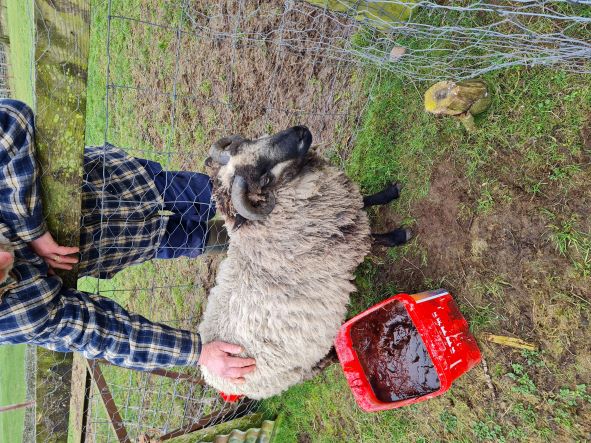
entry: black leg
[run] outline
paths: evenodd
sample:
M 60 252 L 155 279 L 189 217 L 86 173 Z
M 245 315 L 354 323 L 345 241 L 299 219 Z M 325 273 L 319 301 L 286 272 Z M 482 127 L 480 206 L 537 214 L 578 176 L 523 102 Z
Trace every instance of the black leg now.
M 205 247 L 203 253 L 206 254 L 215 254 L 227 252 L 229 241 L 229 236 L 222 220 L 209 220 L 207 226 L 207 238 Z
M 412 236 L 411 231 L 407 229 L 402 228 L 398 228 L 388 233 L 376 234 L 372 234 L 373 239 L 375 244 L 382 246 L 389 247 L 399 246 L 404 244 L 409 241 Z
M 338 357 L 336 351 L 334 347 L 332 347 L 328 354 L 324 357 L 304 376 L 304 380 L 308 380 L 314 377 L 324 370 L 330 366 L 339 362 Z
M 400 196 L 401 185 L 397 182 L 390 184 L 383 190 L 375 194 L 370 195 L 363 198 L 364 208 L 376 205 L 383 205 L 389 203 Z

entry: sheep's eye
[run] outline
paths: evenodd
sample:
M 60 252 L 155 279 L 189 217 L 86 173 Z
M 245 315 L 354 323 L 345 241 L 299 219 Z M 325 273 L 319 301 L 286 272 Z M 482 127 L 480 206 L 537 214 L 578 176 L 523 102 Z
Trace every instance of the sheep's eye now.
M 265 174 L 261 176 L 259 183 L 261 188 L 267 186 L 271 183 L 272 179 L 272 175 L 269 173 L 265 173 Z

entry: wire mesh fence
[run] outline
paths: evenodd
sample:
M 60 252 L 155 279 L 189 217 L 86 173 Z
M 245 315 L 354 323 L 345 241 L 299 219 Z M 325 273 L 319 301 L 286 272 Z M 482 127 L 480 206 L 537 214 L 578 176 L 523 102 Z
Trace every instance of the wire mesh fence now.
M 215 221 L 215 207 L 200 176 L 186 173 L 203 171 L 207 151 L 213 140 L 232 134 L 254 137 L 304 123 L 313 132 L 316 148 L 338 163 L 351 152 L 366 104 L 373 96 L 372 84 L 382 75 L 399 74 L 411 81 L 462 79 L 513 66 L 556 65 L 576 72 L 591 73 L 590 1 L 386 1 L 382 2 L 319 0 L 308 2 L 231 0 L 210 3 L 196 0 L 145 1 L 102 0 L 93 2 L 90 37 L 86 103 L 75 96 L 71 107 L 63 115 L 65 132 L 78 111 L 86 107 L 86 141 L 96 165 L 86 157 L 83 191 L 88 194 L 92 182 L 93 198 L 83 200 L 82 231 L 87 237 L 82 248 L 83 274 L 89 274 L 78 283 L 80 289 L 112 298 L 129 310 L 174 327 L 195 331 L 227 239 Z M 134 371 L 103 364 L 72 374 L 69 356 L 52 354 L 36 364 L 37 386 L 46 402 L 38 403 L 36 441 L 51 441 L 83 423 L 86 441 L 103 442 L 166 438 L 176 431 L 186 432 L 256 410 L 257 404 L 246 400 L 227 405 L 217 393 L 197 382 L 200 374 L 196 368 L 183 369 L 180 376 Z M 151 197 L 133 179 L 122 188 L 117 170 L 104 165 L 114 145 L 152 171 L 159 197 Z M 47 45 L 47 51 L 35 57 L 37 66 L 55 50 L 63 56 L 55 69 L 75 71 L 81 66 L 75 51 L 38 35 L 37 45 Z M 85 400 L 69 408 L 71 383 L 88 371 L 94 376 Z M 38 4 L 28 12 L 32 22 L 52 23 L 47 11 Z M 86 412 L 77 424 L 49 411 L 63 411 L 65 402 L 71 414 Z M 68 86 L 47 82 L 40 84 L 50 92 Z M 149 249 L 133 231 L 138 229 L 151 239 Z M 52 105 L 52 101 L 38 102 L 37 113 Z M 66 8 L 62 14 L 77 12 Z
M 8 82 L 9 73 L 8 62 L 5 46 L 2 44 L 0 44 L 0 98 L 10 97 L 10 90 Z
M 10 75 L 9 68 L 8 46 L 9 40 L 8 33 L 6 27 L 6 5 L 2 4 L 0 7 L 0 98 L 5 98 L 10 97 L 9 76 Z
M 364 36 L 351 50 L 334 48 L 334 57 L 338 59 L 351 57 L 375 64 L 391 72 L 399 73 L 413 80 L 457 80 L 479 76 L 491 71 L 517 66 L 560 65 L 562 69 L 588 73 L 590 49 L 588 35 L 590 22 L 589 1 L 531 1 L 527 0 L 509 1 L 424 1 L 350 2 L 337 0 L 319 3 L 361 19 L 359 27 L 367 25 L 378 32 L 369 31 L 371 39 Z

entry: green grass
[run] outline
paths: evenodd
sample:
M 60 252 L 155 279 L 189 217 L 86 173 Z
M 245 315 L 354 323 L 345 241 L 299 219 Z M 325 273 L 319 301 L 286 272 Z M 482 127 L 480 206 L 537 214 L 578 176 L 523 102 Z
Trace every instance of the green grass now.
M 87 145 L 102 145 L 105 140 L 106 110 L 106 95 L 107 69 L 109 68 L 111 79 L 116 79 L 121 84 L 128 84 L 131 74 L 129 61 L 124 58 L 117 58 L 117 54 L 125 53 L 125 44 L 124 37 L 130 35 L 130 22 L 113 20 L 111 24 L 111 35 L 115 36 L 109 46 L 114 62 L 108 66 L 107 47 L 108 23 L 107 19 L 108 13 L 108 2 L 92 1 L 91 33 L 88 72 L 87 95 L 87 116 L 86 139 Z M 130 139 L 137 139 L 136 126 L 133 121 L 133 113 L 127 113 L 126 128 L 132 131 L 127 134 Z M 130 1 L 128 6 L 130 11 L 139 10 L 139 1 Z M 126 2 L 112 1 L 112 10 L 118 11 Z
M 32 14 L 33 8 L 33 0 L 6 0 L 8 28 L 10 40 L 10 85 L 12 97 L 23 101 L 31 106 L 34 104 L 34 91 L 32 77 L 32 62 L 34 43 L 34 26 Z
M 420 214 L 413 214 L 412 206 L 428 195 L 433 168 L 444 158 L 456 163 L 474 191 L 461 204 L 459 217 L 467 223 L 472 217 L 494 217 L 503 207 L 519 201 L 532 202 L 548 223 L 547 240 L 555 244 L 557 252 L 570 260 L 573 280 L 588 275 L 589 242 L 583 221 L 544 199 L 552 195 L 566 195 L 588 178 L 582 164 L 584 149 L 579 132 L 591 107 L 591 83 L 587 77 L 551 69 L 514 68 L 485 75 L 493 96 L 491 110 L 476 118 L 477 132 L 468 135 L 454 118 L 437 118 L 423 111 L 422 93 L 429 85 L 369 69 L 362 80 L 370 99 L 362 117 L 353 152 L 331 152 L 366 193 L 379 190 L 387 181 L 400 180 L 406 187 L 395 207 L 398 217 L 411 226 Z M 328 442 L 360 440 L 366 442 L 416 441 L 548 441 L 559 432 L 561 437 L 576 439 L 579 409 L 589 407 L 589 387 L 577 380 L 577 364 L 561 366 L 549 350 L 548 354 L 506 353 L 508 357 L 489 362 L 491 373 L 507 406 L 502 410 L 487 396 L 480 367 L 460 379 L 445 396 L 412 407 L 376 414 L 363 414 L 356 405 L 340 369 L 335 366 L 313 380 L 291 388 L 285 394 L 262 402 L 262 410 L 272 419 L 281 411 L 286 417 L 278 440 L 285 443 L 301 441 Z M 94 9 L 89 71 L 87 139 L 90 144 L 101 144 L 106 134 L 111 143 L 151 150 L 141 135 L 149 126 L 158 127 L 163 140 L 171 134 L 168 123 L 160 121 L 136 121 L 132 95 L 111 95 L 110 126 L 105 132 L 106 2 L 99 2 Z M 153 319 L 164 312 L 186 313 L 187 308 L 201 309 L 186 298 L 191 291 L 178 288 L 154 293 L 140 288 L 193 284 L 188 262 L 178 262 L 170 266 L 150 263 L 126 270 L 110 282 L 100 282 L 100 292 Z M 416 258 L 422 269 L 428 269 L 430 250 L 418 241 L 366 260 L 357 271 L 356 283 L 360 291 L 353 298 L 348 315 L 353 315 L 397 291 L 397 282 L 384 282 L 380 275 L 386 266 L 399 266 L 405 257 Z M 132 84 L 140 74 L 133 69 L 151 57 L 161 61 L 163 74 L 170 70 L 170 41 L 154 33 L 151 51 L 137 41 L 129 44 L 130 30 L 128 22 L 112 21 L 111 81 Z M 467 284 L 472 300 L 461 307 L 475 333 L 497 327 L 508 314 L 506 293 L 512 282 L 496 274 L 470 276 Z M 566 289 L 551 286 L 552 295 L 541 299 L 544 308 L 555 306 L 560 330 L 544 340 L 548 349 L 563 348 L 561 333 L 568 344 L 584 306 L 573 302 Z M 137 16 L 140 2 L 116 0 L 112 2 L 115 14 Z M 127 372 L 114 369 L 106 373 L 112 383 L 127 384 Z M 421 281 L 424 288 L 445 285 L 440 275 L 429 275 Z M 204 126 L 212 122 L 200 122 L 193 128 L 195 139 L 206 143 Z M 86 280 L 80 286 L 91 292 L 98 292 L 97 281 Z M 356 35 L 354 45 L 362 47 L 371 35 Z M 548 377 L 560 380 L 558 391 L 544 384 Z M 499 154 L 511 157 L 511 164 L 497 167 Z M 174 22 L 173 8 L 164 12 L 169 23 Z M 204 94 L 212 89 L 206 81 L 199 86 Z M 512 191 L 516 188 L 525 191 L 527 198 Z M 370 214 L 375 221 L 379 215 L 376 210 Z M 515 310 L 532 308 L 512 305 Z M 519 313 L 512 320 L 519 325 Z
M 135 111 L 135 92 L 117 88 L 109 90 L 108 107 L 106 101 L 106 84 L 122 85 L 134 85 L 134 70 L 153 63 L 156 58 L 161 65 L 161 72 L 171 74 L 174 67 L 171 45 L 175 42 L 170 31 L 163 31 L 156 28 L 146 27 L 145 31 L 147 35 L 140 41 L 133 41 L 132 22 L 126 20 L 112 19 L 110 25 L 107 20 L 108 2 L 93 1 L 88 75 L 86 145 L 102 145 L 105 140 L 115 145 L 143 151 L 142 156 L 161 162 L 166 160 L 166 156 L 160 156 L 155 152 L 145 154 L 146 151 L 153 151 L 155 147 L 148 143 L 142 135 L 149 129 L 154 129 L 160 132 L 163 140 L 169 140 L 172 129 L 168 113 L 164 112 L 164 117 L 158 122 L 156 116 L 152 119 L 137 119 Z M 156 11 L 151 11 L 150 20 L 166 23 L 170 26 L 175 26 L 180 15 L 178 5 L 174 2 L 165 3 Z M 136 0 L 130 1 L 114 0 L 111 4 L 111 14 L 133 17 L 141 10 L 142 1 Z M 164 17 L 155 18 L 155 14 L 164 14 Z M 110 38 L 107 53 L 107 38 L 109 34 Z M 157 46 L 151 45 L 154 41 L 158 42 Z M 107 120 L 107 108 L 110 115 Z
M 413 84 L 393 75 L 386 74 L 378 77 L 377 83 L 373 85 L 374 75 L 369 75 L 366 81 L 366 88 L 371 89 L 371 100 L 363 119 L 363 123 L 356 139 L 355 147 L 346 164 L 346 170 L 349 176 L 359 183 L 366 194 L 380 190 L 386 182 L 398 180 L 404 183 L 406 188 L 400 197 L 404 200 L 415 200 L 425 196 L 429 189 L 429 183 L 426 179 L 434 160 L 437 156 L 438 140 L 437 128 L 430 123 L 430 117 L 423 112 L 420 92 Z
M 6 0 L 8 29 L 11 44 L 9 56 L 10 64 L 10 85 L 12 97 L 23 101 L 31 106 L 34 104 L 33 85 L 31 74 L 33 41 L 33 21 L 30 13 L 33 9 L 33 0 Z M 25 345 L 19 346 L 0 346 L 0 406 L 23 402 L 26 394 L 25 373 Z M 8 443 L 14 443 L 22 441 L 24 426 L 24 410 L 0 414 L 0 441 Z
M 409 206 L 429 192 L 429 178 L 437 161 L 444 156 L 450 156 L 462 166 L 468 179 L 480 190 L 467 214 L 492 215 L 497 207 L 511 203 L 515 197 L 499 181 L 510 176 L 532 195 L 531 184 L 539 184 L 541 191 L 568 192 L 585 176 L 578 165 L 583 148 L 579 132 L 591 104 L 591 87 L 587 78 L 554 70 L 517 68 L 486 75 L 495 99 L 491 110 L 476 119 L 479 130 L 469 136 L 458 122 L 451 118 L 438 119 L 423 112 L 421 91 L 426 90 L 427 84 L 416 84 L 389 74 L 379 76 L 376 84 L 369 74 L 367 84 L 371 96 L 354 149 L 346 162 L 347 173 L 367 192 L 377 191 L 388 180 L 401 180 L 406 186 L 396 209 L 401 218 L 413 219 Z M 537 386 L 531 373 L 536 365 L 514 363 L 502 372 L 507 378 L 508 397 L 522 403 L 514 408 L 512 418 L 518 426 L 497 416 L 493 406 L 482 405 L 470 414 L 462 414 L 462 389 L 476 401 L 478 388 L 466 381 L 462 388 L 453 388 L 445 397 L 455 399 L 456 407 L 444 408 L 445 400 L 438 399 L 400 411 L 367 415 L 360 413 L 349 392 L 339 368 L 331 370 L 314 380 L 289 390 L 285 395 L 263 402 L 263 408 L 271 415 L 283 410 L 285 417 L 282 442 L 295 442 L 299 440 L 319 442 L 345 441 L 353 435 L 366 442 L 401 441 L 432 441 L 437 436 L 446 435 L 456 441 L 508 441 L 521 440 L 546 441 L 552 434 L 551 425 L 558 425 L 565 433 L 575 432 L 577 408 Z M 589 234 L 580 229 L 581 221 L 548 216 L 550 236 L 558 251 L 570 258 L 579 276 L 588 276 Z M 462 306 L 473 331 L 491 329 L 501 320 L 496 308 L 504 296 L 504 288 L 510 284 L 498 275 L 491 278 L 476 278 L 473 291 L 483 303 Z M 358 269 L 356 283 L 360 292 L 353 298 L 351 315 L 374 304 L 395 289 L 395 282 L 383 284 L 379 278 L 381 263 L 368 260 Z M 493 159 L 499 150 L 506 150 L 514 156 L 520 172 L 495 170 Z M 579 407 L 588 401 L 588 390 L 585 386 L 564 390 L 564 396 Z M 389 256 L 395 267 L 405 255 L 421 254 L 412 244 Z M 536 412 L 540 401 L 556 402 L 556 410 L 545 410 L 543 418 Z M 424 416 L 439 418 L 439 422 L 430 420 L 426 426 Z M 553 374 L 561 374 L 561 369 L 555 368 Z M 425 280 L 424 285 L 434 284 Z
M 549 211 L 545 211 L 551 221 L 549 227 L 551 230 L 551 239 L 554 244 L 557 251 L 562 255 L 568 257 L 577 273 L 584 278 L 589 278 L 591 275 L 591 234 L 578 228 L 579 222 L 575 216 L 568 219 L 557 222 L 557 216 Z
M 26 394 L 25 373 L 25 345 L 17 346 L 0 346 L 0 406 L 24 402 Z M 14 443 L 21 442 L 24 428 L 24 421 L 25 409 L 20 410 L 0 413 L 0 441 L 7 443 Z
M 372 414 L 365 413 L 355 406 L 352 396 L 340 368 L 333 367 L 312 381 L 293 387 L 286 394 L 265 401 L 263 405 L 266 412 L 271 416 L 284 412 L 285 420 L 278 436 L 278 441 L 288 443 L 307 438 L 311 441 L 327 443 L 351 441 L 352 436 L 363 436 L 363 441 L 399 441 L 412 435 L 414 426 L 412 417 L 404 410 Z

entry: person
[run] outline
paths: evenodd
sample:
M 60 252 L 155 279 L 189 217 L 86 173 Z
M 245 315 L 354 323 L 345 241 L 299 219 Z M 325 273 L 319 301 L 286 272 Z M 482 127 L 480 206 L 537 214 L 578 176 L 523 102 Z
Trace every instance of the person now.
M 158 163 L 129 156 L 113 145 L 85 149 L 80 238 L 80 248 L 65 247 L 57 244 L 47 229 L 42 212 L 38 169 L 34 156 L 34 118 L 32 110 L 22 102 L 5 99 L 0 101 L 0 344 L 32 344 L 62 352 L 77 351 L 89 359 L 104 359 L 115 365 L 138 370 L 184 366 L 204 365 L 210 370 L 237 383 L 244 382 L 244 376 L 255 369 L 255 360 L 235 356 L 243 351 L 240 346 L 221 342 L 202 343 L 197 333 L 156 323 L 126 310 L 111 299 L 65 287 L 53 269 L 70 269 L 79 261 L 79 275 L 109 278 L 126 267 L 152 259 L 167 259 L 182 256 L 192 257 L 220 249 L 214 243 L 225 231 L 211 219 L 216 212 L 211 202 L 211 183 L 206 175 L 190 172 L 165 172 Z

